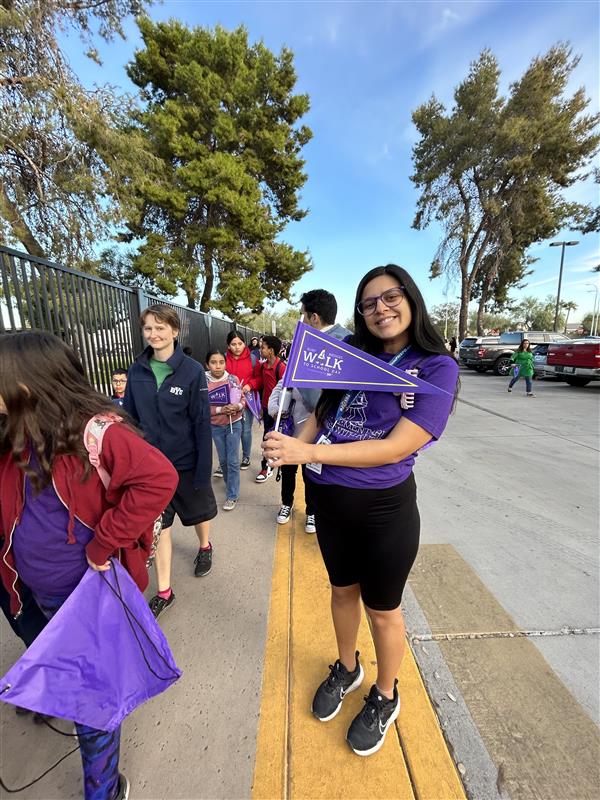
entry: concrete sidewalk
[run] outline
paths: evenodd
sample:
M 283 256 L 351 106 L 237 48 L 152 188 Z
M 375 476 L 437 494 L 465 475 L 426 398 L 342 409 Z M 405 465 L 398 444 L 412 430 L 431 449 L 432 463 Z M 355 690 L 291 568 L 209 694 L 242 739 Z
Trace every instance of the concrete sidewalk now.
M 131 779 L 131 800 L 274 798 L 344 797 L 462 798 L 462 790 L 410 652 L 401 675 L 402 711 L 396 730 L 389 732 L 384 749 L 366 760 L 352 754 L 343 739 L 343 727 L 363 701 L 360 690 L 331 725 L 320 724 L 309 712 L 310 698 L 335 655 L 335 642 L 329 615 L 328 585 L 315 537 L 304 534 L 300 478 L 293 521 L 286 526 L 275 525 L 281 485 L 273 477 L 264 484 L 256 484 L 261 429 L 255 428 L 252 469 L 241 473 L 241 499 L 234 512 L 220 512 L 213 525 L 214 567 L 206 578 L 194 579 L 192 567 L 198 544 L 194 532 L 175 524 L 173 575 L 176 603 L 159 619 L 184 677 L 166 692 L 143 706 L 124 721 L 121 751 L 121 770 Z M 2 779 L 11 788 L 27 784 L 74 747 L 74 743 L 25 717 L 16 717 L 12 706 L 0 703 L 0 760 Z M 72 755 L 42 780 L 17 796 L 26 800 L 68 800 L 83 796 L 79 754 Z M 0 667 L 4 673 L 23 650 L 2 617 L 0 629 L 2 647 Z M 366 669 L 365 687 L 373 678 L 375 658 L 369 630 L 364 624 L 359 645 Z M 220 507 L 225 499 L 223 481 L 213 480 Z M 56 724 L 67 733 L 73 729 L 62 720 Z
M 409 646 L 399 676 L 401 713 L 394 727 L 389 730 L 383 748 L 372 756 L 364 759 L 353 754 L 344 739 L 348 726 L 363 704 L 363 700 L 376 676 L 375 651 L 370 631 L 363 616 L 358 643 L 366 678 L 359 691 L 348 696 L 339 714 L 328 723 L 319 722 L 309 711 L 315 689 L 327 674 L 328 663 L 338 657 L 329 609 L 330 593 L 328 580 L 315 537 L 304 534 L 304 515 L 301 503 L 296 502 L 292 521 L 279 529 L 276 544 L 268 634 L 265 656 L 260 725 L 252 797 L 256 800 L 287 798 L 295 800 L 315 800 L 319 798 L 425 800 L 455 800 L 466 797 Z

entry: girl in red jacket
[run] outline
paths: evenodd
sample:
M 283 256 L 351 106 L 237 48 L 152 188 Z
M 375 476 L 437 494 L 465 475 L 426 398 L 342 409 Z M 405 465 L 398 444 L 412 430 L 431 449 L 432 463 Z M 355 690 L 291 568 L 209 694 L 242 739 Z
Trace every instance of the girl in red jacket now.
M 109 559 L 117 554 L 142 591 L 148 582 L 145 563 L 151 549 L 153 522 L 169 502 L 177 483 L 177 475 L 170 462 L 122 421 L 110 399 L 96 392 L 86 380 L 81 364 L 66 344 L 49 333 L 33 331 L 0 337 L 0 579 L 10 598 L 10 612 L 17 618 L 22 610 L 22 585 L 28 587 L 47 620 L 53 616 L 75 588 L 89 567 L 99 572 L 111 569 Z M 128 796 L 129 783 L 118 771 L 120 728 L 110 733 L 76 725 L 83 763 L 85 800 L 120 800 Z M 105 432 L 100 462 L 111 478 L 107 491 L 89 460 L 82 436 L 88 420 L 99 415 L 111 415 L 114 421 Z
M 258 360 L 257 355 L 248 348 L 238 331 L 231 331 L 227 337 L 226 369 L 229 374 L 237 377 L 242 387 L 252 378 L 254 368 Z M 253 414 L 247 406 L 243 411 L 241 440 L 242 446 L 242 459 L 240 465 L 241 471 L 250 468 L 250 461 L 252 441 L 252 434 Z

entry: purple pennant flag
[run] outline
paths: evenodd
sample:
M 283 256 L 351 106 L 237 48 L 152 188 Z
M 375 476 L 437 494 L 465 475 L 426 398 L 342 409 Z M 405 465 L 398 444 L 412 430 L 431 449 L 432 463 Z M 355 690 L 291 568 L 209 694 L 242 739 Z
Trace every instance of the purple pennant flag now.
M 515 378 L 519 376 L 519 366 L 515 364 L 513 374 Z
M 299 322 L 296 327 L 286 370 L 283 377 L 283 387 L 345 389 L 349 390 L 443 394 L 448 392 L 409 374 L 398 368 L 303 323 Z
M 258 422 L 262 422 L 262 410 L 260 396 L 258 392 L 254 391 L 249 391 L 245 396 L 246 403 L 251 412 Z
M 230 391 L 228 383 L 208 391 L 209 403 L 212 405 L 225 405 L 230 403 Z
M 97 572 L 89 568 L 79 584 L 29 648 L 0 680 L 0 700 L 47 715 L 69 720 L 101 730 L 112 731 L 139 705 L 162 692 L 181 676 L 165 638 L 142 594 L 124 568 L 113 558 L 111 571 Z

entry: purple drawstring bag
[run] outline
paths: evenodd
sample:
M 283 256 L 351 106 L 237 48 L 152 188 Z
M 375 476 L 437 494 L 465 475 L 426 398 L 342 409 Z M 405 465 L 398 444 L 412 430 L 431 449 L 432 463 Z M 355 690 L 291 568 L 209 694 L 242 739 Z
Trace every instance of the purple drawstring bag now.
M 99 572 L 88 569 L 79 584 L 29 648 L 0 680 L 0 700 L 51 716 L 61 718 L 104 731 L 112 731 L 138 706 L 166 689 L 182 675 L 175 663 L 166 639 L 141 592 L 123 567 L 113 559 L 111 571 Z

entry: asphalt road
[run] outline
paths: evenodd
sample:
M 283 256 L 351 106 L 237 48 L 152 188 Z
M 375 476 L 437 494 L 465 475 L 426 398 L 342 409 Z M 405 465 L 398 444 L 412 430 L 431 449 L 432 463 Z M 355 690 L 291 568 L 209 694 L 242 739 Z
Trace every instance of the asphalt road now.
M 600 786 L 599 759 L 600 623 L 598 448 L 600 383 L 577 389 L 557 382 L 535 381 L 535 398 L 527 398 L 522 380 L 507 394 L 508 379 L 461 369 L 461 398 L 441 442 L 418 459 L 416 471 L 422 520 L 421 548 L 404 603 L 416 656 L 457 761 L 466 766 L 466 785 L 472 797 L 537 797 L 550 800 L 596 797 Z

